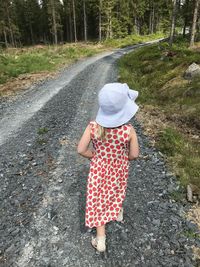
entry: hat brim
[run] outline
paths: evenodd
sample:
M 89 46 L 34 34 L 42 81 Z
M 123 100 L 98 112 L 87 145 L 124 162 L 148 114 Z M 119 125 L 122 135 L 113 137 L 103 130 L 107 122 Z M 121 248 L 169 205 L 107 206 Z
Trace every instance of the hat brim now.
M 127 103 L 121 111 L 111 116 L 104 113 L 100 106 L 96 118 L 96 122 L 100 125 L 107 128 L 111 128 L 118 127 L 126 123 L 135 115 L 139 108 L 139 107 L 133 100 L 129 99 L 128 99 Z M 136 95 L 135 99 L 137 97 Z
M 139 92 L 138 94 L 138 91 L 131 89 L 128 90 L 128 95 L 131 100 L 135 101 L 138 96 Z

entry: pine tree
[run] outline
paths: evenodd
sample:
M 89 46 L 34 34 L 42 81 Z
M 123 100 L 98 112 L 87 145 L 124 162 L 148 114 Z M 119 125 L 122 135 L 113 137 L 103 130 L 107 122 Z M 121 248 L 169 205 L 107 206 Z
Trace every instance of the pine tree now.
M 12 44 L 10 45 L 14 47 L 17 45 L 16 37 L 17 39 L 18 32 L 18 28 L 16 24 L 15 26 L 14 19 L 14 14 L 13 5 L 12 1 L 6 0 L 1 0 L 0 7 L 1 18 L 0 19 L 0 28 L 1 26 L 0 32 L 3 33 L 6 46 L 8 46 L 8 44 Z
M 176 23 L 179 27 L 183 25 L 183 34 L 186 34 L 186 28 L 191 27 L 191 45 L 195 37 L 195 31 L 199 28 L 197 24 L 198 14 L 197 9 L 193 9 L 195 3 L 198 4 L 200 0 L 120 0 L 23 0 L 0 0 L 0 40 L 7 46 L 11 45 L 14 46 L 21 44 L 35 44 L 40 42 L 47 43 L 56 43 L 66 41 L 74 42 L 78 40 L 99 39 L 99 41 L 106 38 L 122 38 L 132 33 L 139 34 L 150 34 L 160 30 L 167 32 L 171 29 L 170 40 L 172 44 Z
M 85 2 L 87 1 L 83 0 L 83 7 L 84 21 L 84 39 L 86 43 L 87 41 L 87 23 L 86 8 L 86 3 Z
M 48 6 L 47 11 L 49 15 L 49 21 L 50 31 L 53 37 L 53 41 L 57 46 L 58 40 L 58 36 L 59 32 L 61 37 L 62 35 L 62 29 L 60 13 L 62 6 L 61 7 L 61 2 L 58 0 L 48 0 L 47 3 L 48 1 L 47 8 Z
M 99 40 L 101 43 L 102 37 L 102 0 L 99 0 Z
M 72 0 L 72 4 L 73 16 L 73 21 L 74 35 L 74 41 L 77 42 L 77 32 L 76 17 L 76 13 L 75 0 Z
M 196 30 L 196 26 L 198 14 L 199 4 L 200 4 L 200 0 L 195 0 L 195 4 L 193 18 L 192 27 L 191 34 L 190 43 L 190 47 L 193 47 L 194 46 L 194 42 Z
M 176 19 L 176 17 L 177 11 L 176 13 L 177 9 L 177 0 L 172 0 L 173 4 L 172 14 L 171 23 L 170 37 L 169 42 L 169 43 L 171 47 L 173 42 L 175 30 Z

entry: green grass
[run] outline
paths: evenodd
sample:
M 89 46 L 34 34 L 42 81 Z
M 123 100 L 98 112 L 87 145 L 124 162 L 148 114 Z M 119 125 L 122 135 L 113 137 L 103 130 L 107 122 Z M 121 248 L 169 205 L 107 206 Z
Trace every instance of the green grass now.
M 48 132 L 48 128 L 44 127 L 43 128 L 39 128 L 37 132 L 39 134 L 44 134 Z
M 175 200 L 177 202 L 181 202 L 185 196 L 185 192 L 175 191 L 174 191 L 170 193 L 171 198 Z
M 200 234 L 197 233 L 191 229 L 190 229 L 183 231 L 182 234 L 189 238 L 193 238 L 191 239 L 195 238 L 199 239 L 200 238 Z
M 91 56 L 103 50 L 94 45 L 90 45 L 86 46 L 81 44 L 77 45 L 73 45 L 51 46 L 31 47 L 27 48 L 15 49 L 2 50 L 0 53 L 0 84 L 2 84 L 9 80 L 10 78 L 17 77 L 21 74 L 30 73 L 36 73 L 44 71 L 54 71 L 59 67 L 65 64 L 69 64 L 77 60 L 82 57 Z
M 140 36 L 142 35 L 128 35 L 128 36 L 124 38 L 112 39 L 105 40 L 103 43 L 105 46 L 109 46 L 115 48 L 120 48 L 136 44 L 141 43 L 142 43 L 153 40 L 163 38 L 164 36 L 165 35 L 161 32 L 159 32 L 155 34 L 146 35 Z
M 157 146 L 161 152 L 167 154 L 169 161 L 173 167 L 174 171 L 180 179 L 182 185 L 186 186 L 190 182 L 199 186 L 200 186 L 200 150 L 199 143 L 189 139 L 184 135 L 176 129 L 169 127 L 163 130 L 160 134 L 158 139 Z
M 178 38 L 175 44 L 170 49 L 168 43 L 164 42 L 141 48 L 132 53 L 126 55 L 119 61 L 120 77 L 120 81 L 128 83 L 130 87 L 139 91 L 138 101 L 144 105 L 151 105 L 164 113 L 169 120 L 174 122 L 171 127 L 163 128 L 160 126 L 162 130 L 158 137 L 157 145 L 161 151 L 167 155 L 172 166 L 183 185 L 186 186 L 189 181 L 200 187 L 200 148 L 199 141 L 191 138 L 184 134 L 180 127 L 188 129 L 200 129 L 200 78 L 196 78 L 192 81 L 188 81 L 183 78 L 183 73 L 193 61 L 200 65 L 200 54 L 198 50 L 190 50 L 188 47 L 188 41 L 181 38 Z M 170 51 L 175 55 L 171 57 L 166 54 Z
M 17 49 L 13 48 L 5 49 L 0 50 L 0 84 L 3 84 L 12 78 L 17 78 L 20 74 L 33 73 L 38 73 L 44 71 L 49 71 L 49 72 L 57 70 L 60 66 L 73 63 L 75 61 L 83 57 L 89 57 L 100 52 L 111 48 L 115 48 L 122 47 L 151 40 L 156 39 L 163 37 L 163 33 L 158 33 L 158 34 L 142 36 L 136 35 L 131 35 L 125 38 L 121 39 L 109 39 L 100 43 L 88 42 L 86 45 L 85 43 L 67 44 L 55 46 L 54 45 L 46 46 L 38 46 L 18 48 Z

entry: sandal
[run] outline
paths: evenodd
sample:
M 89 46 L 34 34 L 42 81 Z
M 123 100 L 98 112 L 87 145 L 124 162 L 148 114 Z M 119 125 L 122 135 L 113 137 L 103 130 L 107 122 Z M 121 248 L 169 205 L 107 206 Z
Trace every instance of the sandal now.
M 123 221 L 123 209 L 122 207 L 119 213 L 118 218 L 117 217 L 116 221 L 121 222 Z
M 106 236 L 98 236 L 100 237 L 96 236 L 98 237 L 92 237 L 91 243 L 94 248 L 98 251 L 100 252 L 104 252 L 106 249 L 105 240 L 106 242 Z

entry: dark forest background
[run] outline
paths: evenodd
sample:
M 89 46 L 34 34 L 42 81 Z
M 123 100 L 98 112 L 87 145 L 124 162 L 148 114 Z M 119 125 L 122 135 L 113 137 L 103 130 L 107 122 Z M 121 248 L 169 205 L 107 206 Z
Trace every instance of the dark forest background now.
M 15 47 L 19 47 L 24 45 L 47 44 L 93 40 L 100 41 L 104 39 L 115 38 L 123 38 L 131 34 L 136 34 L 141 35 L 159 32 L 171 33 L 171 38 L 176 30 L 184 35 L 189 33 L 194 43 L 195 31 L 199 32 L 198 11 L 199 0 L 61 0 L 0 0 L 0 39 L 1 45 L 6 47 L 10 46 Z

